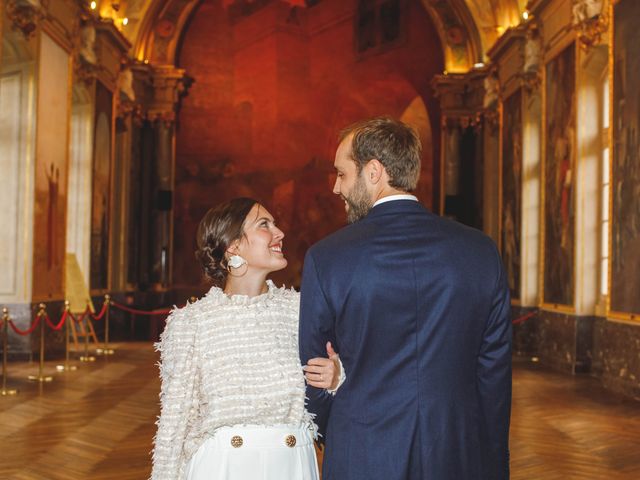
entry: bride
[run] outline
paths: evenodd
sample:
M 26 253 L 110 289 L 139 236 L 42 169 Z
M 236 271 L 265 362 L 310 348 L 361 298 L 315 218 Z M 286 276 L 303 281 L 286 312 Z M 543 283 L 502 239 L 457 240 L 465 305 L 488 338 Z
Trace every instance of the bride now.
M 277 228 L 271 214 L 256 201 L 248 198 L 237 198 L 208 211 L 200 223 L 197 234 L 197 256 L 205 273 L 214 285 L 204 298 L 171 313 L 156 349 L 161 352 L 161 410 L 153 455 L 152 480 L 240 480 L 244 479 L 279 480 L 318 480 L 318 470 L 313 441 L 317 433 L 312 416 L 305 408 L 305 378 L 298 355 L 298 328 L 299 294 L 292 289 L 278 288 L 267 277 L 270 273 L 286 268 L 287 262 L 282 251 L 283 232 Z M 328 358 L 313 358 L 305 368 L 307 381 L 312 386 L 333 391 L 339 383 L 340 369 L 338 357 L 327 343 Z

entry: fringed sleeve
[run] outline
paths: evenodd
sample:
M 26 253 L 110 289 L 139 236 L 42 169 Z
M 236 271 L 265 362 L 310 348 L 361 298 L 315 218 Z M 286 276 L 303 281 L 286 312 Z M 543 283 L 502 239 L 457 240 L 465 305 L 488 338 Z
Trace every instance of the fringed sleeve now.
M 197 422 L 193 417 L 197 415 L 198 393 L 199 387 L 197 383 L 200 376 L 197 371 L 196 348 L 196 323 L 186 311 L 188 308 L 173 311 L 167 320 L 166 326 L 159 343 L 155 344 L 155 349 L 161 353 L 160 372 L 162 383 L 160 395 L 161 413 L 157 422 L 158 428 L 154 443 L 153 457 L 152 480 L 178 480 L 184 478 L 186 464 L 188 460 L 185 451 L 185 443 L 189 434 L 189 429 Z

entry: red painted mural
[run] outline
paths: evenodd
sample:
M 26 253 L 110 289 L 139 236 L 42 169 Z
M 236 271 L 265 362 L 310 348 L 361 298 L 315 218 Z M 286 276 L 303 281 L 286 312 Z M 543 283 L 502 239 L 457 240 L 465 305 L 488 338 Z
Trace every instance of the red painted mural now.
M 343 204 L 332 192 L 334 177 L 332 166 L 339 130 L 360 119 L 385 114 L 407 121 L 418 130 L 424 145 L 422 174 L 417 195 L 426 206 L 432 206 L 434 161 L 439 155 L 436 144 L 439 137 L 439 113 L 430 84 L 433 75 L 443 71 L 442 49 L 433 25 L 420 1 L 363 2 L 336 0 L 308 2 L 264 1 L 249 9 L 240 8 L 242 2 L 205 0 L 194 14 L 182 40 L 178 63 L 195 81 L 183 103 L 178 119 L 174 239 L 174 283 L 177 287 L 198 285 L 202 278 L 194 257 L 196 224 L 209 207 L 236 196 L 250 196 L 264 203 L 285 233 L 285 252 L 290 265 L 273 279 L 297 287 L 306 248 L 346 223 Z

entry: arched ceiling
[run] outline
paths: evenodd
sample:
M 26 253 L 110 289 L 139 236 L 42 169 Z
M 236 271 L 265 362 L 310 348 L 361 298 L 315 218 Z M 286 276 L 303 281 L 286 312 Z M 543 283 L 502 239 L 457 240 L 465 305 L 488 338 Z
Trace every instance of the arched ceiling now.
M 444 49 L 445 67 L 451 73 L 463 73 L 471 69 L 473 65 L 486 59 L 486 53 L 500 36 L 510 27 L 518 24 L 525 9 L 527 0 L 420 0 L 432 19 L 440 37 Z M 132 54 L 136 59 L 157 64 L 175 64 L 176 52 L 182 32 L 191 14 L 202 0 L 97 0 L 96 8 L 102 17 L 112 18 L 116 25 L 134 46 Z M 303 0 L 283 0 L 294 6 L 304 7 L 311 2 Z M 233 4 L 235 0 L 222 0 L 225 5 Z
M 523 12 L 525 11 L 527 0 L 464 0 L 481 38 L 483 53 L 488 52 L 497 39 L 510 27 L 518 25 L 521 21 Z

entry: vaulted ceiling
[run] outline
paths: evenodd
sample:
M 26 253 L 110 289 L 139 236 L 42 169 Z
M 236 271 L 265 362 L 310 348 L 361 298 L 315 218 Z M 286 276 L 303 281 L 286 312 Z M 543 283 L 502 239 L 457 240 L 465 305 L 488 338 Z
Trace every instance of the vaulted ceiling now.
M 465 72 L 476 63 L 484 61 L 486 53 L 500 36 L 510 27 L 518 24 L 526 7 L 527 0 L 408 0 L 421 2 L 431 17 L 437 29 L 443 46 L 446 68 L 452 72 Z M 133 45 L 133 54 L 138 60 L 161 64 L 174 63 L 177 47 L 184 28 L 188 23 L 189 17 L 203 0 L 97 0 L 96 7 L 102 17 L 111 18 Z M 244 12 L 249 12 L 263 4 L 272 1 L 284 1 L 301 9 L 326 0 L 219 0 L 228 8 L 239 8 Z

